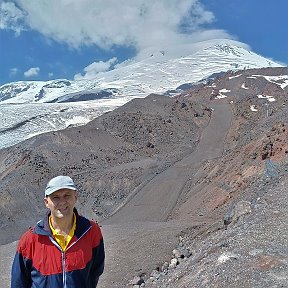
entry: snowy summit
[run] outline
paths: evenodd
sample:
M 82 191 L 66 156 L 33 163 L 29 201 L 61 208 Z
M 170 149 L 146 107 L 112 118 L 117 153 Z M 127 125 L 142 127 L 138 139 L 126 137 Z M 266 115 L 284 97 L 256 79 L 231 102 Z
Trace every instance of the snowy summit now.
M 40 103 L 85 101 L 106 98 L 127 97 L 127 101 L 135 97 L 144 97 L 152 93 L 162 94 L 169 90 L 176 90 L 180 86 L 187 83 L 194 83 L 206 79 L 214 74 L 234 70 L 268 67 L 278 67 L 282 65 L 254 53 L 244 48 L 242 43 L 230 40 L 211 40 L 191 45 L 186 49 L 186 55 L 181 55 L 173 48 L 164 50 L 150 49 L 136 59 L 130 61 L 119 65 L 113 70 L 106 72 L 101 72 L 91 77 L 78 75 L 74 81 L 60 79 L 49 81 L 23 81 L 6 84 L 0 87 L 0 101 L 3 103 L 29 103 L 38 102 Z M 184 51 L 182 46 L 179 51 Z

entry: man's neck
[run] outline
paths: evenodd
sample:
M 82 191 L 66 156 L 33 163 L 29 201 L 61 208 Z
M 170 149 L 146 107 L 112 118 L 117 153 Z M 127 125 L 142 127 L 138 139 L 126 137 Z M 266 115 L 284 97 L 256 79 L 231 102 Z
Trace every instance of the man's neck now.
M 70 231 L 73 225 L 74 215 L 73 213 L 71 216 L 72 217 L 67 217 L 61 218 L 53 217 L 53 215 L 51 215 L 51 223 L 53 227 L 57 232 L 61 233 L 65 232 L 63 233 L 69 234 Z

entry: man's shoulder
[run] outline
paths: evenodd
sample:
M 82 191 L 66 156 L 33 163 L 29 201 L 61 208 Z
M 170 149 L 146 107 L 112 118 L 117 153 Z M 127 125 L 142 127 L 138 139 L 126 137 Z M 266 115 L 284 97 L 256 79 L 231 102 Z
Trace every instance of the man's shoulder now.
M 34 233 L 33 234 L 35 227 L 36 226 L 30 226 L 23 234 L 21 238 L 19 239 L 28 239 L 32 237 Z
M 99 241 L 102 237 L 102 235 L 101 231 L 100 226 L 93 218 L 92 220 L 88 219 L 85 217 L 83 216 L 79 216 L 82 218 L 82 222 L 84 220 L 86 223 L 87 227 L 90 227 L 90 234 L 93 234 L 93 237 L 96 237 Z
M 43 220 L 41 220 L 39 221 L 33 226 L 28 227 L 28 228 L 22 235 L 19 241 L 23 242 L 24 243 L 28 241 L 28 242 L 32 240 L 34 240 L 35 236 L 36 238 L 38 233 L 36 231 L 38 226 L 38 228 L 42 228 L 43 222 Z
M 101 234 L 101 228 L 100 228 L 101 226 L 98 222 L 93 219 L 91 221 L 89 218 L 89 220 L 92 230 L 96 231 L 98 231 L 96 232 Z
M 35 234 L 33 233 L 34 229 L 34 227 L 29 227 L 29 229 L 25 232 L 22 235 L 18 243 L 18 250 L 24 250 L 28 248 L 35 240 Z
M 97 223 L 94 219 L 90 220 L 89 218 L 90 224 L 92 227 L 98 227 L 99 229 L 100 226 L 98 222 Z
M 97 246 L 99 243 L 103 238 L 102 232 L 101 231 L 100 226 L 96 221 L 95 223 L 92 219 L 91 221 L 90 219 L 91 231 L 93 235 L 94 240 L 97 242 Z

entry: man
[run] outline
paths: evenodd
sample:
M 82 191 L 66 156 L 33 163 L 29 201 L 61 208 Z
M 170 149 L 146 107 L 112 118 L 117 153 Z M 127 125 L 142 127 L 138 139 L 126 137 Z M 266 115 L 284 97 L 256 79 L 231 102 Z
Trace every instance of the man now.
M 32 288 L 36 287 L 43 288 L 96 288 L 99 277 L 102 273 L 104 268 L 104 248 L 102 235 L 99 226 L 95 223 L 79 215 L 75 207 L 77 199 L 77 193 L 75 185 L 72 179 L 67 176 L 57 176 L 49 181 L 45 190 L 45 195 L 44 202 L 49 211 L 45 219 L 38 222 L 35 227 L 29 229 L 20 239 L 12 267 L 11 284 L 11 288 Z

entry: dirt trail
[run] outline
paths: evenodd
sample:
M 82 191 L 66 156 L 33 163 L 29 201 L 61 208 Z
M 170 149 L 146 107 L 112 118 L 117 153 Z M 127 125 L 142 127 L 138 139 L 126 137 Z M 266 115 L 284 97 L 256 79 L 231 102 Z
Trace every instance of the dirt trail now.
M 232 112 L 229 104 L 222 99 L 210 105 L 213 110 L 210 123 L 204 131 L 197 147 L 193 153 L 155 177 L 138 191 L 130 200 L 108 219 L 102 222 L 102 228 L 105 239 L 107 258 L 105 272 L 99 284 L 99 288 L 111 287 L 111 283 L 117 287 L 126 287 L 122 283 L 127 283 L 136 275 L 155 268 L 168 259 L 172 250 L 178 243 L 177 236 L 183 228 L 198 224 L 191 221 L 187 223 L 179 221 L 167 221 L 168 216 L 171 214 L 186 183 L 196 173 L 203 162 L 210 159 L 216 158 L 221 156 L 226 135 L 230 127 L 232 116 Z
M 128 223 L 140 221 L 166 221 L 174 207 L 186 183 L 198 170 L 202 162 L 211 159 L 221 156 L 224 142 L 226 134 L 230 126 L 231 118 L 231 111 L 228 103 L 218 101 L 210 107 L 214 110 L 209 124 L 202 134 L 200 141 L 196 149 L 192 154 L 185 158 L 155 177 L 140 190 L 137 193 L 125 206 L 107 220 L 102 224 L 111 224 Z

